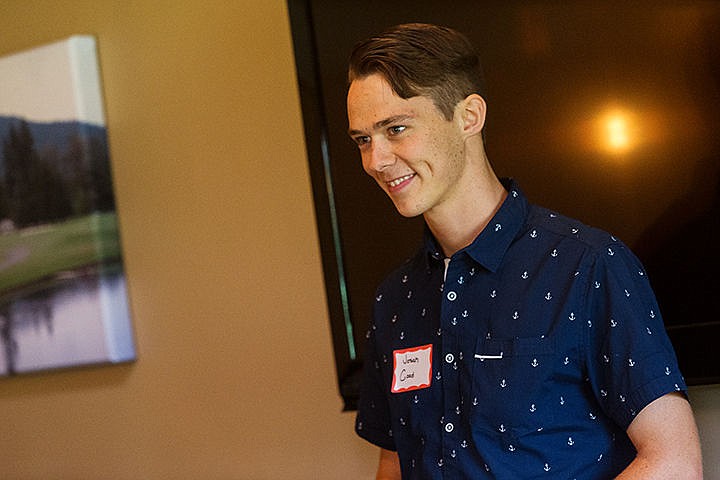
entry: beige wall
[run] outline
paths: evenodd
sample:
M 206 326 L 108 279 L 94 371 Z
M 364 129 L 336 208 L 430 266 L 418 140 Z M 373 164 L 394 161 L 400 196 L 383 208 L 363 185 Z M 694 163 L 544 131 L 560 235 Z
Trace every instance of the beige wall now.
M 311 199 L 286 8 L 284 0 L 167 1 L 96 0 L 0 0 L 0 56 L 79 33 L 95 34 L 98 38 L 109 131 L 139 359 L 135 365 L 88 369 L 0 380 L 0 479 L 18 480 L 211 479 L 371 479 L 377 452 L 353 436 L 351 415 L 340 412 Z M 720 479 L 720 409 L 720 386 L 696 388 L 691 393 L 704 442 L 707 479 Z
M 1 0 L 0 56 L 80 33 L 97 35 L 117 195 L 139 358 L 135 365 L 87 369 L 0 380 L 0 479 L 359 479 L 371 476 L 376 452 L 352 434 L 353 415 L 344 414 L 337 390 L 299 106 L 286 6 L 283 0 L 171 1 L 92 0 L 84 1 Z

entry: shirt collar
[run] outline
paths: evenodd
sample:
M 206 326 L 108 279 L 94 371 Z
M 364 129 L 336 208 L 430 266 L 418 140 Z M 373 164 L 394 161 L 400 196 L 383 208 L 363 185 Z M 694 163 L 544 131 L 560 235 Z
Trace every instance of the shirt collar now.
M 485 228 L 470 245 L 459 251 L 455 255 L 468 254 L 473 260 L 492 272 L 497 271 L 507 250 L 525 222 L 528 210 L 528 201 L 513 179 L 501 179 L 503 185 L 509 193 L 500 208 Z M 444 259 L 444 254 L 426 225 L 424 238 L 428 261 L 433 260 L 437 261 Z

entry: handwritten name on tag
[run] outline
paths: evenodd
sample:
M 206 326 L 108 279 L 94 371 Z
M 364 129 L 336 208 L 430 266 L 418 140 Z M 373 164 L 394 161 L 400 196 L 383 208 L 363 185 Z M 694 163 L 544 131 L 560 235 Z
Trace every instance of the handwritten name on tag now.
M 432 344 L 427 345 L 401 350 L 396 350 L 393 352 L 394 362 L 394 371 L 391 389 L 391 393 L 397 393 L 430 387 L 432 375 Z

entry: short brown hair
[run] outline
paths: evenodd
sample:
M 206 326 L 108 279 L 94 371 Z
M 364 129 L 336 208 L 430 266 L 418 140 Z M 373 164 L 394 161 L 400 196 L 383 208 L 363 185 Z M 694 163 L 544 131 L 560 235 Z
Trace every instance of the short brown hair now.
M 411 23 L 395 26 L 378 35 L 369 38 L 355 45 L 350 56 L 348 76 L 348 84 L 354 80 L 373 74 L 379 74 L 383 76 L 397 95 L 405 99 L 421 95 L 429 96 L 447 120 L 451 120 L 457 103 L 474 92 L 484 97 L 484 82 L 480 60 L 471 42 L 462 34 L 450 28 L 431 24 Z

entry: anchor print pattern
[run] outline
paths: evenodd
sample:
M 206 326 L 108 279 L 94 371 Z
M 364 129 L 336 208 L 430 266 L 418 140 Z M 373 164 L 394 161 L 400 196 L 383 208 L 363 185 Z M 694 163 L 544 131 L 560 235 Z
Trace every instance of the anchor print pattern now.
M 373 320 L 367 332 L 366 388 L 359 404 L 356 429 L 361 436 L 378 445 L 411 453 L 401 456 L 402 472 L 409 478 L 469 478 L 457 472 L 473 472 L 473 478 L 610 478 L 618 473 L 608 459 L 617 457 L 626 426 L 644 406 L 637 398 L 653 398 L 671 391 L 686 389 L 674 357 L 670 356 L 662 319 L 641 265 L 618 239 L 557 214 L 529 205 L 523 195 L 511 184 L 511 194 L 486 230 L 471 246 L 446 260 L 429 234 L 420 252 L 386 279 L 374 297 Z M 389 393 L 394 369 L 392 352 L 433 344 L 431 382 L 427 388 L 396 394 Z M 657 390 L 638 395 L 636 391 L 651 383 Z M 608 411 L 618 413 L 611 418 L 605 416 Z M 562 384 L 551 383 L 561 377 Z

